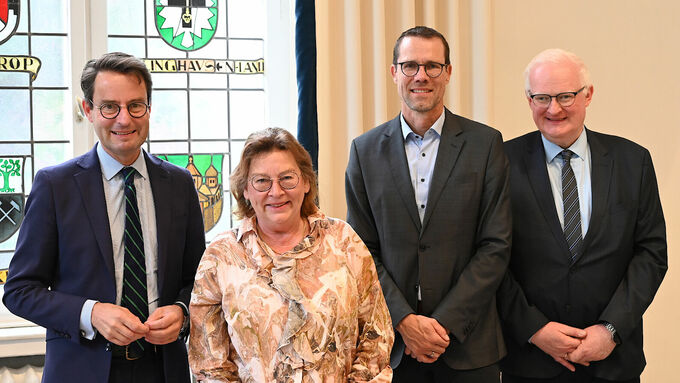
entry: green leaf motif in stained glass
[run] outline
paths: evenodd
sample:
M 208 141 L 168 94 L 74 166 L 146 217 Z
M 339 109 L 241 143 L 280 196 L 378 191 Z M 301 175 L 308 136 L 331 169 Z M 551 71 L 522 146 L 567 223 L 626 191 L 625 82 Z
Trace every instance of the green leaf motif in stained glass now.
M 6 193 L 15 191 L 10 184 L 10 176 L 20 176 L 21 166 L 19 159 L 4 158 L 0 160 L 0 173 L 3 179 L 2 188 L 0 188 L 0 192 Z

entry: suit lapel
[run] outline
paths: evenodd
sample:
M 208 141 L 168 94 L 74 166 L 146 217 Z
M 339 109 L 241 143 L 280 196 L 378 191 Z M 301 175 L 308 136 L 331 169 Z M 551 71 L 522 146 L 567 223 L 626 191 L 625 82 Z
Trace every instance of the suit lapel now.
M 601 226 L 603 218 L 606 216 L 606 210 L 608 199 L 613 167 L 613 162 L 611 156 L 609 156 L 606 148 L 600 141 L 596 133 L 588 130 L 587 135 L 588 142 L 591 154 L 591 177 L 592 199 L 592 212 L 588 231 L 584 239 L 583 248 L 578 258 L 587 252 L 587 248 L 595 234 L 591 234 Z
M 410 176 L 408 163 L 407 162 L 400 122 L 400 117 L 398 116 L 390 122 L 384 138 L 381 144 L 381 149 L 388 160 L 391 173 L 393 177 L 395 186 L 403 201 L 407 211 L 419 231 L 421 230 L 421 224 L 415 200 L 415 196 Z
M 172 210 L 171 197 L 173 194 L 172 184 L 168 172 L 164 167 L 162 160 L 150 155 L 143 151 L 149 175 L 149 179 L 153 195 L 156 221 L 157 249 L 158 284 L 159 292 L 163 291 L 162 287 L 164 283 L 165 272 L 168 260 L 169 246 L 169 242 L 168 233 L 172 233 L 171 227 L 172 221 Z
M 570 253 L 557 213 L 551 187 L 546 165 L 545 153 L 541 139 L 540 133 L 536 132 L 532 143 L 527 148 L 527 152 L 525 158 L 525 164 L 530 185 L 548 226 L 557 242 L 563 250 L 565 260 L 571 259 Z
M 427 225 L 438 200 L 454 168 L 465 140 L 461 135 L 462 131 L 454 115 L 445 108 L 445 118 L 436 161 L 428 194 L 427 205 L 423 220 L 423 232 Z
M 112 241 L 107 209 L 103 187 L 102 174 L 95 146 L 91 151 L 87 153 L 78 160 L 77 164 L 82 170 L 74 174 L 74 179 L 78 187 L 85 211 L 87 217 L 94 233 L 101 254 L 112 278 L 115 275 L 113 258 Z

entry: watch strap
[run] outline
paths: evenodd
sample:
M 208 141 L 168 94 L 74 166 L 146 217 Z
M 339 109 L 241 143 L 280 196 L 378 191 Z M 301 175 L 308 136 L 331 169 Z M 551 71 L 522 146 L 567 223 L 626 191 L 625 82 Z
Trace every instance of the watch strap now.
M 182 310 L 184 317 L 182 325 L 179 334 L 179 338 L 186 340 L 186 338 L 189 334 L 189 332 L 190 318 L 188 309 L 184 303 L 179 301 L 174 303 L 174 305 L 179 306 Z
M 613 341 L 618 345 L 621 343 L 617 331 L 613 325 L 609 322 L 605 321 L 602 321 L 601 324 L 608 330 L 611 335 Z

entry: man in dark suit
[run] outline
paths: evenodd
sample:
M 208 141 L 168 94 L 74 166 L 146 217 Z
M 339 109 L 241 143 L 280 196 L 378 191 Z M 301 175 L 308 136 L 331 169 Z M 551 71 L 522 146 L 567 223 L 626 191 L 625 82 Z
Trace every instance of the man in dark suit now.
M 122 53 L 111 53 L 86 63 L 81 79 L 84 96 L 83 107 L 99 139 L 99 143 L 88 153 L 59 165 L 42 169 L 36 173 L 2 299 L 10 311 L 46 328 L 46 357 L 42 382 L 190 382 L 186 348 L 181 331 L 187 331 L 188 307 L 195 271 L 205 246 L 202 219 L 194 184 L 188 171 L 151 156 L 141 149 L 148 135 L 151 94 L 151 77 L 143 61 Z
M 643 350 L 642 317 L 661 283 L 667 269 L 667 252 L 664 221 L 654 170 L 649 152 L 641 146 L 625 139 L 588 130 L 584 125 L 586 110 L 592 99 L 594 90 L 583 62 L 575 54 L 553 48 L 536 55 L 525 71 L 527 100 L 538 130 L 507 142 L 505 147 L 510 163 L 510 182 L 513 223 L 513 246 L 509 271 L 499 291 L 499 310 L 504 323 L 508 353 L 502 364 L 503 382 L 637 382 L 645 365 Z
M 492 128 L 450 113 L 443 105 L 443 95 L 451 74 L 448 43 L 440 33 L 428 27 L 416 27 L 403 32 L 395 44 L 391 73 L 402 101 L 400 115 L 355 139 L 352 145 L 346 173 L 346 194 L 348 209 L 348 220 L 372 253 L 397 335 L 391 357 L 395 382 L 497 382 L 499 378 L 498 361 L 506 354 L 496 308 L 495 292 L 503 277 L 508 263 L 511 231 L 508 192 L 508 162 L 503 152 L 501 134 Z

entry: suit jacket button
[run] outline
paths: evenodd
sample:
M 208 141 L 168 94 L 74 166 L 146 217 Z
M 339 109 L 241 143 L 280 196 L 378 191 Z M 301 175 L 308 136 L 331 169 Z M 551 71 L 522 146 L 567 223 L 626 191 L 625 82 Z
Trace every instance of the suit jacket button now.
M 419 248 L 421 251 L 425 251 L 427 248 L 427 246 L 425 245 L 420 245 Z
M 106 350 L 107 352 L 111 351 L 111 344 L 109 343 L 107 343 L 105 348 L 105 352 Z

